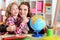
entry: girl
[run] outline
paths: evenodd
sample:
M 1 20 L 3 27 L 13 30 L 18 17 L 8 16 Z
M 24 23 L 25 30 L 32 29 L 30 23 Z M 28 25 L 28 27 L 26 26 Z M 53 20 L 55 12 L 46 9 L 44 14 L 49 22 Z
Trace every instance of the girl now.
M 19 23 L 20 19 L 18 16 L 19 11 L 18 6 L 17 4 L 13 2 L 14 3 L 9 4 L 6 11 L 6 18 L 7 16 L 6 25 L 9 27 L 6 28 L 8 32 L 9 31 L 11 34 L 13 30 L 14 31 L 15 31 L 17 26 L 19 26 L 20 22 Z M 18 22 L 17 23 L 17 21 L 18 21 Z
M 28 33 L 29 29 L 28 25 L 27 25 L 29 21 L 29 19 L 31 16 L 30 10 L 30 6 L 28 2 L 22 2 L 19 6 L 19 15 L 22 21 L 21 20 L 21 25 L 19 27 L 16 31 L 16 35 L 18 33 L 19 35 L 20 32 L 20 28 L 23 32 L 24 33 Z M 22 27 L 21 28 L 21 26 L 22 26 Z
M 10 33 L 11 33 L 16 30 L 17 25 L 21 22 L 16 22 L 21 20 L 20 19 L 19 17 L 18 19 L 19 8 L 18 10 L 18 5 L 16 3 L 12 3 L 8 5 L 6 12 L 6 18 L 7 16 L 6 24 L 4 24 L 0 25 L 1 27 L 0 28 L 0 32 L 4 32 L 8 33 L 9 32 Z M 8 31 L 8 32 L 7 32 L 7 31 Z

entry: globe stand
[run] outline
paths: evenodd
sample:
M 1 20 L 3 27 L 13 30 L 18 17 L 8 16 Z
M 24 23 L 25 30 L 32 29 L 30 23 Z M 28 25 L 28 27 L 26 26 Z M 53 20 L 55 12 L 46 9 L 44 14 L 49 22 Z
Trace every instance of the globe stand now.
M 31 36 L 36 37 L 40 37 L 40 39 L 43 35 L 38 33 L 40 32 L 35 30 L 34 32 L 36 33 Z

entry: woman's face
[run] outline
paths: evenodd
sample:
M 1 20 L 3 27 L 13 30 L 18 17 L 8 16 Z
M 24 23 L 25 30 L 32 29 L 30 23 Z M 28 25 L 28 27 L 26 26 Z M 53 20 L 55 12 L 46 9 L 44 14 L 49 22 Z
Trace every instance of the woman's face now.
M 24 5 L 21 5 L 20 8 L 19 12 L 21 13 L 19 13 L 22 18 L 25 17 L 27 17 L 28 11 L 28 6 Z
M 13 16 L 17 16 L 19 12 L 18 7 L 18 6 L 14 4 L 14 6 L 13 4 L 10 11 Z

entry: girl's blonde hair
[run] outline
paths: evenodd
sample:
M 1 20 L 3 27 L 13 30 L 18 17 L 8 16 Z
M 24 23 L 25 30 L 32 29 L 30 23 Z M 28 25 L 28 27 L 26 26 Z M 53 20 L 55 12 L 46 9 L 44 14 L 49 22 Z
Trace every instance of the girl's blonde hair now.
M 9 4 L 7 8 L 6 9 L 6 16 L 7 18 L 12 15 L 10 14 L 12 13 L 10 13 L 12 5 L 17 5 L 18 7 L 18 4 L 14 2 L 10 4 Z

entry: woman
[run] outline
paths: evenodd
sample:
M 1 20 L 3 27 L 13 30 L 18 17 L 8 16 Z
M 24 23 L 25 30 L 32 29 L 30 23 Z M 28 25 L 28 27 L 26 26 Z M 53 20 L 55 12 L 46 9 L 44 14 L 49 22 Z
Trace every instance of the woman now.
M 32 28 L 30 26 L 29 21 L 32 16 L 32 13 L 30 11 L 30 6 L 28 2 L 22 2 L 19 6 L 19 10 L 20 14 L 19 12 L 20 18 L 23 18 L 21 19 L 25 21 L 22 22 L 26 22 L 25 25 L 26 23 L 29 28 L 29 32 L 27 33 L 34 33 Z M 39 33 L 44 34 L 44 30 L 43 30 Z M 27 19 L 29 20 L 26 20 Z M 26 32 L 26 31 L 25 30 L 25 32 Z
M 29 29 L 28 24 L 30 17 L 31 19 L 30 7 L 29 3 L 27 2 L 22 2 L 19 6 L 19 17 L 20 17 L 22 21 L 21 22 L 22 25 L 20 26 L 19 27 L 16 31 L 16 34 L 21 34 L 21 30 L 23 33 L 28 33 Z

